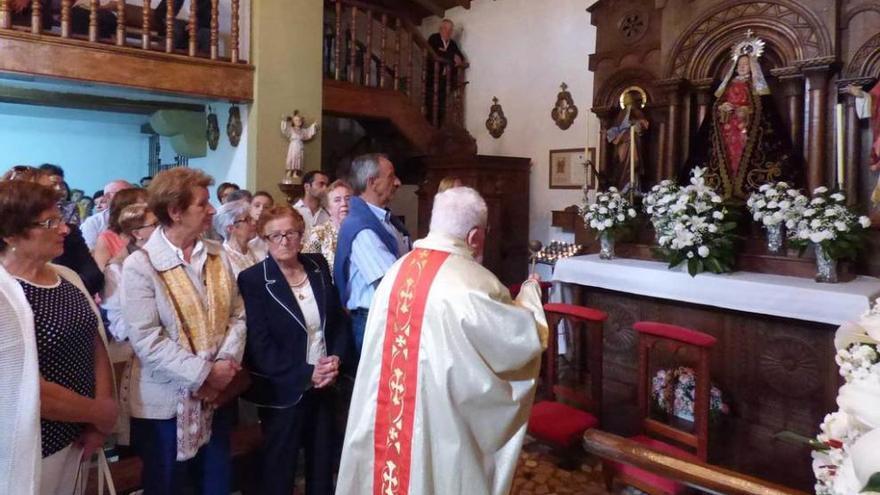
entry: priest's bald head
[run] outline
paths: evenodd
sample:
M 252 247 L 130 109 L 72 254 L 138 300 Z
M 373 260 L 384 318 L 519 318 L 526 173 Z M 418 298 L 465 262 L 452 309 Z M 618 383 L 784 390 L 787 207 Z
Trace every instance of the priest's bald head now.
M 481 263 L 487 230 L 488 212 L 486 203 L 477 191 L 469 187 L 454 187 L 436 195 L 434 199 L 430 228 L 430 233 L 447 235 L 463 241 L 470 247 L 476 260 Z

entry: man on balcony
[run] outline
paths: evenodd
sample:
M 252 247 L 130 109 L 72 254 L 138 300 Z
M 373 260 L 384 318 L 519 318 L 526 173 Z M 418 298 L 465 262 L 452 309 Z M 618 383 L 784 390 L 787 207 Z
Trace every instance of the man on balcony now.
M 447 89 L 450 93 L 456 89 L 457 83 L 457 72 L 455 68 L 464 65 L 465 58 L 452 36 L 454 29 L 454 23 L 448 19 L 444 19 L 439 26 L 438 32 L 431 35 L 428 39 L 428 43 L 435 53 L 439 55 L 441 61 L 439 74 L 438 89 L 438 108 L 437 123 L 442 124 L 446 115 L 447 83 L 447 76 L 453 85 Z M 433 58 L 429 58 L 428 62 L 425 94 L 426 100 L 427 118 L 432 121 L 433 113 L 435 67 Z M 447 74 L 450 70 L 452 74 Z

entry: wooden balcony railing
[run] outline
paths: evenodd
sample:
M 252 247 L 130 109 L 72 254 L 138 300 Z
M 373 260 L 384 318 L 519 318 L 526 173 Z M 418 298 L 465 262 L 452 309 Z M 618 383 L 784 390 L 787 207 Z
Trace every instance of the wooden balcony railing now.
M 221 32 L 221 0 L 192 0 L 185 21 L 177 18 L 183 2 L 179 0 L 166 0 L 164 14 L 152 9 L 150 0 L 134 3 L 129 0 L 114 0 L 110 4 L 103 0 L 0 0 L 0 50 L 11 55 L 0 61 L 0 71 L 15 72 L 217 97 L 240 101 L 252 100 L 253 67 L 241 58 L 241 0 L 224 0 L 223 13 L 229 21 L 229 31 Z M 118 55 L 108 60 L 108 55 Z
M 440 57 L 411 22 L 386 9 L 354 0 L 325 0 L 324 70 L 327 78 L 360 86 L 398 91 L 406 95 L 435 128 L 450 123 L 460 126 L 464 125 L 464 91 L 467 84 L 465 75 L 467 64 L 457 65 Z
M 174 46 L 174 34 L 177 27 L 175 9 L 167 7 L 165 19 L 156 19 L 149 0 L 143 1 L 141 6 L 127 4 L 125 0 L 114 0 L 116 7 L 102 7 L 100 0 L 88 0 L 88 31 L 74 34 L 72 27 L 74 22 L 72 14 L 73 9 L 85 9 L 74 0 L 60 0 L 60 10 L 56 12 L 47 12 L 52 6 L 52 0 L 0 0 L 0 29 L 28 30 L 33 34 L 56 35 L 62 38 L 86 39 L 92 43 L 109 42 L 119 46 L 136 46 L 132 39 L 139 39 L 141 50 L 157 50 L 164 46 L 165 53 L 181 53 L 185 51 Z M 227 57 L 220 58 L 220 46 L 219 17 L 220 11 L 219 0 L 200 1 L 192 0 L 186 23 L 187 43 L 186 54 L 191 57 L 202 57 L 234 63 L 240 63 L 240 38 L 240 0 L 230 0 L 230 28 Z M 99 40 L 99 11 L 111 12 L 116 18 L 115 38 Z M 209 41 L 203 52 L 198 45 L 200 31 L 208 31 L 202 35 Z M 204 15 L 210 19 L 209 28 L 200 28 L 198 23 L 199 17 Z M 27 16 L 30 11 L 30 23 L 12 22 Z M 164 33 L 160 34 L 155 28 L 164 20 Z M 200 6 L 210 6 L 207 12 L 200 11 Z M 133 22 L 135 17 L 140 17 L 140 23 Z M 157 44 L 162 39 L 162 45 Z

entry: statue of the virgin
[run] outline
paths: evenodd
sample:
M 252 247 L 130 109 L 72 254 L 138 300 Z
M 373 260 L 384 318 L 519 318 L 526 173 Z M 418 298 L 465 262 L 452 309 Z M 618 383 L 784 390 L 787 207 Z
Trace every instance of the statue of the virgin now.
M 732 64 L 714 94 L 715 98 L 710 118 L 704 120 L 692 145 L 690 155 L 681 175 L 683 181 L 694 167 L 706 168 L 705 178 L 708 184 L 714 186 L 725 199 L 744 199 L 763 184 L 783 180 L 793 184 L 800 184 L 801 170 L 790 140 L 777 111 L 759 62 L 764 49 L 764 41 L 756 37 L 749 30 L 745 40 L 736 44 L 731 51 Z

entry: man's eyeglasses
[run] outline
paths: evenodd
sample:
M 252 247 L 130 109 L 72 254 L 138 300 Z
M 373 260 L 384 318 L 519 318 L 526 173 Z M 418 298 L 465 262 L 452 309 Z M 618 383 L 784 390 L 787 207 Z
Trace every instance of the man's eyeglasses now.
M 139 230 L 143 229 L 156 227 L 158 224 L 158 222 L 154 222 L 152 223 L 143 225 L 132 230 Z
M 65 222 L 62 217 L 54 217 L 43 221 L 38 222 L 34 222 L 31 224 L 35 227 L 40 227 L 47 230 L 56 229 Z
M 256 222 L 253 218 L 249 217 L 245 217 L 247 218 L 242 218 L 234 221 L 232 225 L 236 225 L 242 223 L 246 223 L 251 225 L 255 225 L 257 223 Z
M 291 242 L 294 242 L 300 239 L 303 233 L 300 231 L 288 231 L 286 232 L 275 232 L 265 235 L 266 239 L 275 244 L 280 244 L 283 239 L 287 239 Z

